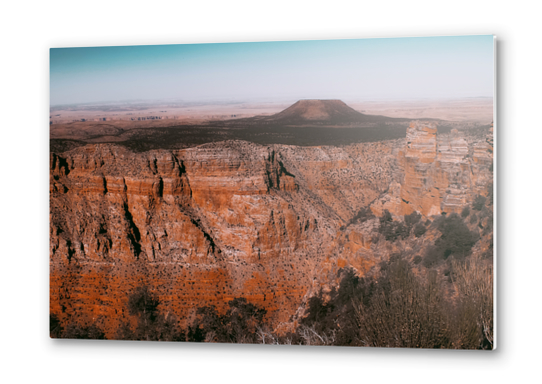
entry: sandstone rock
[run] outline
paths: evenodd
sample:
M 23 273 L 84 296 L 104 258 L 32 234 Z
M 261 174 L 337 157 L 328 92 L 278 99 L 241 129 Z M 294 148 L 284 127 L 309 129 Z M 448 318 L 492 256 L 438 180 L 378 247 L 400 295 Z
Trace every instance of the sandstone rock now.
M 404 150 L 399 152 L 398 161 L 404 177 L 400 187 L 400 201 L 397 184 L 390 185 L 389 191 L 371 204 L 371 209 L 379 216 L 385 208 L 396 217 L 416 211 L 427 217 L 454 212 L 459 213 L 473 198 L 477 193 L 485 194 L 484 189 L 492 176 L 492 172 L 487 165 L 492 163 L 492 150 L 488 148 L 490 140 L 469 144 L 466 139 L 458 130 L 454 129 L 447 135 L 438 136 L 436 124 L 416 121 L 411 123 L 407 131 L 406 143 Z
M 173 313 L 185 323 L 198 306 L 215 305 L 223 311 L 231 298 L 242 297 L 266 308 L 270 322 L 277 326 L 290 320 L 316 291 L 337 279 L 338 269 L 351 266 L 361 275 L 369 272 L 380 260 L 414 245 L 381 241 L 375 236 L 379 223 L 378 217 L 356 224 L 350 221 L 361 208 L 369 207 L 379 217 L 386 208 L 397 218 L 416 210 L 428 217 L 445 212 L 458 212 L 486 187 L 492 176 L 489 166 L 492 158 L 490 140 L 470 143 L 458 131 L 439 137 L 434 123 L 415 122 L 408 128 L 406 140 L 358 144 L 341 147 L 299 147 L 283 145 L 264 146 L 240 141 L 227 141 L 174 151 L 158 150 L 136 154 L 120 146 L 105 144 L 89 145 L 50 156 L 50 308 L 63 321 L 102 322 L 110 338 L 120 322 L 130 319 L 125 311 L 127 296 L 137 286 L 145 284 L 158 294 L 162 309 Z
M 286 321 L 298 306 L 315 280 L 323 280 L 336 272 L 339 244 L 336 240 L 337 229 L 352 217 L 354 212 L 380 193 L 379 187 L 389 184 L 391 173 L 385 171 L 392 152 L 382 144 L 359 145 L 344 149 L 332 148 L 300 148 L 285 146 L 261 146 L 244 142 L 224 142 L 176 151 L 153 151 L 137 154 L 115 145 L 91 145 L 51 156 L 51 310 L 65 320 L 70 316 L 82 322 L 97 318 L 107 318 L 110 333 L 128 315 L 123 312 L 127 294 L 138 285 L 145 283 L 158 293 L 163 306 L 185 320 L 196 307 L 212 304 L 224 309 L 228 300 L 241 296 L 266 307 L 273 321 Z M 353 243 L 343 252 L 351 263 L 367 269 L 371 253 L 359 254 L 358 243 L 367 250 L 371 239 L 352 234 Z

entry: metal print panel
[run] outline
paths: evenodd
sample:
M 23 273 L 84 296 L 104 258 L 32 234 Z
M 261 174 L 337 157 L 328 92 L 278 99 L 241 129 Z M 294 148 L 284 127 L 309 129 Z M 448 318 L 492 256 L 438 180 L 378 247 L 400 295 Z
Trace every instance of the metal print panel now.
M 493 226 L 494 36 L 443 37 L 75 48 L 53 48 L 50 52 L 50 336 L 56 338 L 419 348 L 494 349 Z

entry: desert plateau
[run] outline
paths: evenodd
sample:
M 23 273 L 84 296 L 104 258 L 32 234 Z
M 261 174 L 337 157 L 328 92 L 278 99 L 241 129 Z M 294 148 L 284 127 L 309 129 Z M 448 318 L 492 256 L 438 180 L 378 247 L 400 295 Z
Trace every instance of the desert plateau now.
M 50 255 L 50 305 L 56 336 L 125 339 L 426 347 L 488 348 L 491 344 L 488 288 L 473 299 L 462 284 L 472 283 L 472 270 L 486 277 L 492 266 L 493 119 L 482 101 L 432 105 L 437 113 L 429 118 L 419 115 L 404 117 L 363 114 L 339 100 L 300 100 L 279 112 L 237 118 L 233 108 L 228 119 L 182 118 L 91 121 L 51 122 L 50 192 L 51 200 Z M 403 286 L 415 308 L 389 302 L 397 299 L 393 285 Z M 472 314 L 470 300 L 483 300 L 484 313 Z M 431 328 L 431 335 L 404 328 L 404 323 Z M 478 116 L 473 120 L 445 120 L 454 113 Z M 462 329 L 461 316 L 474 316 L 470 329 Z M 384 330 L 377 329 L 383 316 L 394 322 Z M 393 311 L 405 311 L 403 319 Z

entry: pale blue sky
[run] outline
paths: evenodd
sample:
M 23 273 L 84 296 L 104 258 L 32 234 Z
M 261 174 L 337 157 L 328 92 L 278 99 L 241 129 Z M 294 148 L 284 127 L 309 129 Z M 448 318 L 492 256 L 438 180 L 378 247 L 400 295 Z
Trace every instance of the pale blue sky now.
M 359 100 L 478 97 L 493 96 L 494 65 L 493 60 L 493 36 L 476 36 L 337 40 L 245 43 L 199 44 L 74 48 L 53 48 L 50 52 L 50 77 L 51 105 L 114 101 L 175 99 L 189 101 L 224 100 L 248 101 L 265 99 L 274 101 L 308 98 Z

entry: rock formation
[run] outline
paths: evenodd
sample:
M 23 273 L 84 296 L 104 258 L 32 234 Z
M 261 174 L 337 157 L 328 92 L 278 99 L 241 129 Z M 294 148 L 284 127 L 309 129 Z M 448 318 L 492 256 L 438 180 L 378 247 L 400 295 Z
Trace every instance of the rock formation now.
M 470 144 L 456 131 L 438 138 L 436 125 L 413 122 L 408 129 L 406 140 L 357 144 L 341 147 L 302 147 L 282 145 L 259 145 L 241 141 L 218 142 L 180 150 L 155 150 L 136 154 L 121 146 L 109 144 L 93 144 L 50 156 L 50 309 L 61 321 L 100 322 L 111 338 L 119 324 L 129 318 L 125 312 L 128 292 L 144 283 L 158 294 L 164 314 L 171 312 L 185 322 L 199 306 L 212 305 L 224 310 L 229 300 L 241 296 L 266 308 L 273 325 L 288 322 L 306 299 L 324 284 L 336 277 L 338 268 L 351 266 L 363 275 L 397 246 L 373 240 L 378 217 L 357 224 L 352 218 L 368 205 L 377 216 L 386 208 L 397 217 L 417 210 L 425 216 L 449 212 L 458 212 L 477 194 L 482 192 L 491 179 L 492 139 Z
M 380 121 L 399 121 L 403 119 L 396 119 L 380 116 L 363 114 L 355 110 L 340 100 L 315 100 L 308 99 L 304 100 L 300 100 L 281 112 L 266 118 L 268 120 L 289 124 L 319 123 L 332 125 L 335 124 L 363 123 L 372 123 Z
M 241 296 L 264 305 L 277 321 L 286 321 L 316 277 L 329 272 L 326 263 L 337 258 L 337 231 L 358 209 L 380 194 L 382 186 L 389 183 L 388 162 L 391 158 L 382 155 L 390 152 L 381 144 L 356 145 L 349 148 L 299 148 L 284 146 L 261 146 L 244 142 L 223 142 L 177 151 L 153 151 L 137 154 L 119 146 L 101 144 L 87 146 L 51 156 L 51 310 L 62 318 L 72 317 L 81 320 L 103 318 L 107 329 L 114 329 L 122 318 L 127 292 L 144 282 L 158 290 L 164 306 L 185 318 L 197 307 L 207 304 L 222 306 L 234 297 Z
M 413 121 L 407 130 L 406 145 L 398 154 L 398 161 L 403 178 L 400 184 L 396 183 L 392 184 L 388 193 L 372 205 L 372 209 L 376 214 L 381 215 L 383 209 L 388 209 L 394 216 L 400 216 L 416 211 L 427 217 L 444 213 L 458 213 L 473 200 L 474 196 L 478 194 L 485 195 L 488 183 L 492 176 L 492 128 L 486 141 L 469 144 L 463 135 L 454 128 L 449 135 L 438 136 L 436 124 Z

